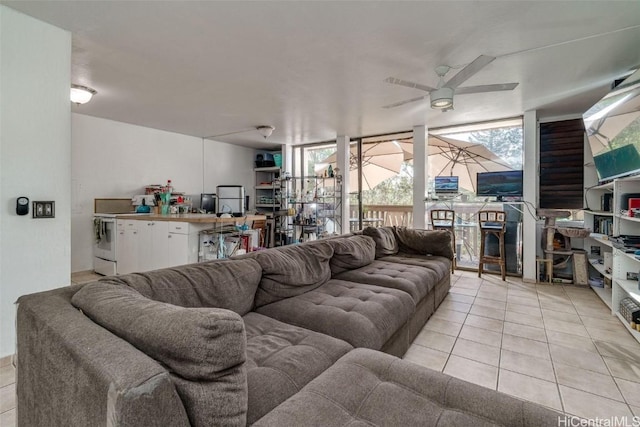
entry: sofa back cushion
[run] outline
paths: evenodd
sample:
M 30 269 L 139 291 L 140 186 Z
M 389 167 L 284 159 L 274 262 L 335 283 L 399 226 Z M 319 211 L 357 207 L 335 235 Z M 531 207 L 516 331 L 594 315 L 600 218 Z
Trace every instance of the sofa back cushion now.
M 374 257 L 379 258 L 390 255 L 395 255 L 398 253 L 399 249 L 395 234 L 392 227 L 381 227 L 377 228 L 371 227 L 365 227 L 363 230 L 363 234 L 372 238 L 375 242 L 376 248 Z
M 242 425 L 246 423 L 247 404 L 246 367 L 246 340 L 243 320 L 238 314 L 228 310 L 212 308 L 186 308 L 152 300 L 142 295 L 134 289 L 120 284 L 101 281 L 86 285 L 74 295 L 71 302 L 95 322 L 166 366 L 175 378 L 174 382 L 182 399 L 192 425 Z
M 375 242 L 371 237 L 362 235 L 357 235 L 348 237 L 332 239 L 327 241 L 333 246 L 334 254 L 330 261 L 330 265 L 332 276 L 334 276 L 348 270 L 353 270 L 368 265 L 374 261 L 375 257 L 376 246 Z
M 394 231 L 396 235 L 400 252 L 408 254 L 431 255 L 442 256 L 452 260 L 454 255 L 452 244 L 452 237 L 450 231 L 446 230 L 434 230 L 412 229 L 405 227 L 395 227 Z
M 329 280 L 331 276 L 329 261 L 333 254 L 333 248 L 328 242 L 320 240 L 302 244 L 281 247 L 255 252 L 253 258 L 262 266 L 262 277 L 256 295 L 255 306 L 257 307 L 308 292 L 320 286 Z
M 213 307 L 231 310 L 242 316 L 252 310 L 256 290 L 260 281 L 262 269 L 259 263 L 252 259 L 243 259 L 239 260 L 219 260 L 142 273 L 113 277 L 108 279 L 127 285 L 149 298 L 158 301 L 186 307 Z

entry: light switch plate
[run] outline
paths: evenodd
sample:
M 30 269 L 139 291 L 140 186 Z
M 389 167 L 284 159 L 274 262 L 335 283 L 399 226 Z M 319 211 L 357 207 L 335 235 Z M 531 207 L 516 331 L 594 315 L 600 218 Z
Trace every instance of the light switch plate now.
M 33 201 L 32 212 L 33 218 L 55 218 L 55 201 Z

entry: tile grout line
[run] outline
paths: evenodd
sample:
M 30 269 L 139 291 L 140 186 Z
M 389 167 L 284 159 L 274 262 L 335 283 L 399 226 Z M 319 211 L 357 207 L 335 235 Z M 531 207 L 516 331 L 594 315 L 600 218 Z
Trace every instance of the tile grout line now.
M 551 353 L 551 348 L 547 331 L 545 318 L 542 314 L 542 319 L 544 330 L 545 336 L 547 340 L 547 346 L 548 350 L 555 381 L 555 384 L 558 395 L 563 413 L 568 414 L 564 400 L 563 394 L 561 393 L 560 386 L 556 369 L 555 363 L 553 359 L 553 355 Z M 536 294 L 540 303 L 539 295 L 538 293 L 537 284 L 536 286 Z M 566 293 L 563 288 L 563 293 L 566 294 Z M 541 315 L 542 313 L 542 307 L 541 309 Z

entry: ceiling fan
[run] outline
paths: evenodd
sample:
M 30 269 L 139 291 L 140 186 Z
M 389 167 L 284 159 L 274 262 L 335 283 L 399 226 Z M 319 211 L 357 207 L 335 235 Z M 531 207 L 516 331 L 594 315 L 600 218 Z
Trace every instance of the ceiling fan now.
M 423 90 L 429 94 L 383 106 L 383 108 L 394 108 L 405 104 L 419 101 L 424 99 L 429 95 L 431 107 L 435 109 L 439 109 L 446 111 L 453 109 L 453 100 L 454 94 L 470 94 L 488 92 L 513 90 L 519 83 L 510 83 L 460 87 L 459 86 L 482 69 L 496 58 L 491 56 L 481 55 L 466 66 L 446 82 L 444 82 L 444 76 L 450 71 L 451 67 L 446 65 L 441 65 L 435 68 L 435 72 L 439 77 L 439 82 L 436 88 L 392 77 L 383 80 L 388 83 Z

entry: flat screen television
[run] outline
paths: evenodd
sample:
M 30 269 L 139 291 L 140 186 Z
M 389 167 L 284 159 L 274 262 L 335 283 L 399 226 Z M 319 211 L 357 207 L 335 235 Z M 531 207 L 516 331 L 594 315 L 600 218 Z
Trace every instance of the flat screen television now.
M 201 193 L 201 200 L 200 209 L 208 213 L 216 213 L 216 193 Z
M 522 197 L 523 193 L 523 170 L 512 170 L 510 171 L 488 172 L 483 172 L 477 173 L 477 179 L 476 192 L 477 196 L 484 196 L 497 197 L 499 201 L 504 197 Z
M 458 176 L 435 176 L 435 193 L 457 193 L 459 189 L 459 180 Z
M 594 161 L 599 180 L 601 182 L 617 178 L 640 173 L 640 154 L 634 144 L 629 144 L 594 156 Z

